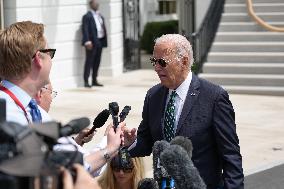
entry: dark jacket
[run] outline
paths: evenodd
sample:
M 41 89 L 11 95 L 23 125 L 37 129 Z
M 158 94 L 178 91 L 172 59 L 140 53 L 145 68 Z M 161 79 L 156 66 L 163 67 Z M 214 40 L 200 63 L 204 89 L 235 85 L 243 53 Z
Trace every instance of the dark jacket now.
M 235 116 L 233 108 L 226 91 L 220 87 L 198 77 L 193 75 L 190 86 L 177 127 L 176 136 L 185 136 L 192 140 L 193 148 L 193 154 L 192 159 L 194 164 L 199 171 L 201 176 L 206 184 L 208 189 L 216 189 L 223 181 L 225 189 L 243 189 L 243 181 L 244 179 L 242 165 L 242 157 L 240 153 L 239 141 L 236 133 Z M 149 90 L 145 98 L 142 116 L 143 119 L 138 129 L 137 136 L 137 146 L 130 151 L 132 156 L 141 156 L 150 155 L 152 151 L 152 147 L 155 141 L 164 139 L 163 132 L 163 118 L 168 89 L 159 84 Z
M 97 36 L 97 29 L 95 21 L 93 15 L 91 11 L 89 11 L 83 16 L 82 21 L 82 44 L 84 47 L 85 42 L 90 41 L 95 45 L 99 43 L 101 43 L 102 47 L 107 47 L 107 35 L 104 18 L 103 17 L 104 16 L 100 15 L 102 18 L 103 22 L 103 27 L 105 32 L 105 36 L 99 41 L 98 37 Z

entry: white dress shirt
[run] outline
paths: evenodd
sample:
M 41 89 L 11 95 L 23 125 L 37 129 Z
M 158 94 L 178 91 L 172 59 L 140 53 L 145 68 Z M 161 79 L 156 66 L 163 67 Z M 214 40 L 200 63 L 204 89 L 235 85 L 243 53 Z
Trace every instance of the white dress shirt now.
M 175 104 L 174 102 L 175 108 L 175 126 L 175 130 L 176 130 L 181 113 L 183 108 L 184 104 L 189 88 L 192 78 L 192 72 L 189 72 L 189 73 L 187 77 L 183 83 L 176 89 L 175 90 L 177 94 L 177 96 L 175 98 Z M 173 90 L 171 89 L 169 89 L 167 100 L 165 105 L 165 109 L 166 111 L 167 104 L 169 100 L 171 94 Z
M 103 26 L 103 20 L 101 16 L 100 15 L 99 11 L 97 11 L 91 10 L 92 13 L 96 24 L 97 32 L 97 37 L 100 39 L 104 37 L 105 36 L 105 32 Z
M 6 100 L 6 121 L 10 121 L 18 123 L 24 126 L 29 124 L 26 118 L 25 113 L 15 102 L 9 95 L 4 92 L 0 90 L 0 98 L 2 98 Z M 22 89 L 16 85 L 6 80 L 2 80 L 1 84 L 15 95 L 17 99 L 21 102 L 27 113 L 28 119 L 32 122 L 31 112 L 31 108 L 29 106 L 29 102 L 31 101 L 32 97 L 31 97 Z M 51 119 L 49 115 L 40 107 L 39 107 L 42 117 L 42 121 L 44 122 L 51 121 Z
M 175 90 L 177 94 L 176 98 L 175 99 L 175 112 L 176 116 L 175 123 L 175 131 L 176 131 L 179 119 L 180 116 L 182 111 L 187 94 L 191 83 L 192 77 L 192 72 L 189 72 L 188 76 L 187 77 L 183 83 Z M 165 110 L 171 94 L 173 90 L 171 89 L 169 89 L 169 90 L 165 106 Z M 137 139 L 133 142 L 134 143 L 130 145 L 128 149 L 129 150 L 133 149 L 136 145 L 137 143 Z

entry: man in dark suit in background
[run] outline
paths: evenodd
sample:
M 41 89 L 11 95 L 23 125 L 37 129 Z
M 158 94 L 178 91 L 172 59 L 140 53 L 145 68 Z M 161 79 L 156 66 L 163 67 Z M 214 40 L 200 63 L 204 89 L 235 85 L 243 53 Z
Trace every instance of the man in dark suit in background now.
M 83 33 L 82 45 L 85 46 L 86 52 L 86 57 L 84 69 L 84 86 L 90 89 L 91 85 L 89 85 L 88 80 L 90 73 L 91 67 L 92 69 L 92 86 L 103 86 L 102 84 L 98 83 L 97 79 L 98 71 L 101 59 L 102 49 L 102 48 L 107 47 L 107 34 L 103 16 L 99 13 L 98 9 L 99 5 L 97 1 L 98 0 L 90 0 L 89 3 L 91 10 L 86 13 L 83 17 L 82 22 L 82 35 Z
M 193 152 L 192 159 L 200 174 L 206 184 L 208 189 L 243 189 L 243 182 L 244 178 L 238 137 L 236 132 L 235 117 L 234 111 L 227 92 L 222 88 L 196 76 L 190 70 L 193 63 L 193 55 L 192 48 L 188 40 L 184 37 L 178 34 L 167 34 L 157 39 L 154 48 L 153 56 L 151 61 L 160 79 L 161 83 L 151 88 L 147 93 L 145 98 L 141 122 L 136 136 L 135 129 L 127 129 L 124 131 L 125 145 L 131 145 L 129 148 L 132 156 L 146 156 L 151 154 L 153 145 L 155 141 L 164 140 L 170 141 L 175 136 L 182 136 L 187 137 L 192 141 L 193 147 Z

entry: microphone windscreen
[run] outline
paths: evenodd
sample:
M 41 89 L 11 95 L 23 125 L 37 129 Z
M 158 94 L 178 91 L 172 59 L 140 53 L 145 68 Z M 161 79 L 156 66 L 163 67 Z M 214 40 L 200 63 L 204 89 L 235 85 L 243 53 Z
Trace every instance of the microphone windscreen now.
M 156 141 L 153 146 L 152 152 L 153 154 L 153 169 L 154 179 L 158 181 L 158 182 L 163 178 L 169 177 L 169 176 L 166 171 L 163 167 L 160 162 L 160 156 L 161 152 L 168 148 L 170 145 L 169 143 L 163 140 L 161 141 Z
M 197 169 L 194 165 L 187 153 L 181 146 L 177 145 L 171 145 L 171 146 L 163 151 L 160 156 L 161 162 L 169 175 L 174 179 L 176 188 L 189 189 L 206 189 L 206 186 L 199 173 Z
M 141 180 L 138 182 L 138 188 L 136 189 L 159 189 L 158 184 L 153 178 L 145 178 Z
M 188 153 L 190 159 L 192 156 L 192 151 L 193 149 L 191 140 L 185 137 L 181 136 L 177 136 L 169 143 L 172 145 L 178 145 L 184 148 L 187 153 Z
M 109 110 L 106 109 L 104 110 L 98 114 L 98 116 L 94 119 L 93 124 L 93 126 L 91 130 L 93 131 L 97 128 L 99 128 L 103 126 L 108 119 L 109 115 L 110 115 Z
M 63 127 L 60 130 L 60 136 L 68 136 L 70 135 L 79 133 L 79 132 L 88 126 L 89 126 L 90 122 L 90 120 L 88 118 L 84 117 L 82 118 L 80 118 L 72 120 Z

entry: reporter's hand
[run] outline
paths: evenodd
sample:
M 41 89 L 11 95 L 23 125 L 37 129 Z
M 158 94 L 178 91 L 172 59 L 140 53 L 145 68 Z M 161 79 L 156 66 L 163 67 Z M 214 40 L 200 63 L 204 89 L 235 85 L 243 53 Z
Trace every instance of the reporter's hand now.
M 88 133 L 90 130 L 91 129 L 87 128 L 85 129 L 84 129 L 81 131 L 79 133 L 76 137 L 75 139 L 76 143 L 82 146 L 83 146 L 84 143 L 87 143 L 91 141 L 94 136 L 94 133 L 91 133 L 89 136 Z
M 107 136 L 109 132 L 109 131 L 113 126 L 113 124 L 109 124 L 106 129 L 104 135 L 105 136 Z
M 134 128 L 131 128 L 133 129 L 127 128 L 125 127 L 123 131 L 124 141 L 124 146 L 128 146 L 127 147 L 131 145 L 136 140 L 137 136 L 136 130 L 138 129 Z
M 76 171 L 76 180 L 74 184 L 70 172 L 66 169 L 64 169 L 63 174 L 63 181 L 64 189 L 79 189 L 83 188 L 90 189 L 96 189 L 100 188 L 94 178 L 93 179 L 89 173 L 85 171 L 84 167 L 79 164 L 74 164 L 73 168 L 74 167 Z
M 108 133 L 107 136 L 107 147 L 106 147 L 111 156 L 114 157 L 117 153 L 118 150 L 120 146 L 123 142 L 122 126 L 123 128 L 125 124 L 123 121 L 122 123 L 120 123 L 116 130 L 116 132 L 113 127 L 110 128 Z

